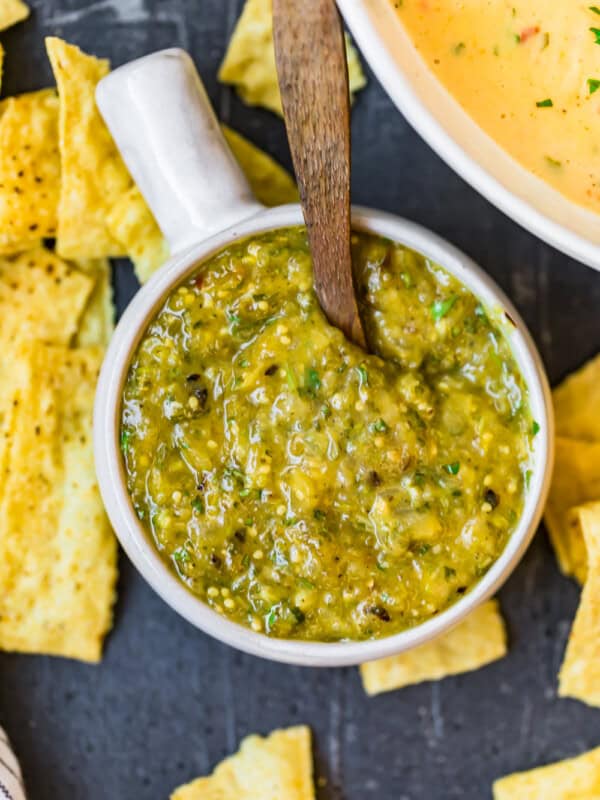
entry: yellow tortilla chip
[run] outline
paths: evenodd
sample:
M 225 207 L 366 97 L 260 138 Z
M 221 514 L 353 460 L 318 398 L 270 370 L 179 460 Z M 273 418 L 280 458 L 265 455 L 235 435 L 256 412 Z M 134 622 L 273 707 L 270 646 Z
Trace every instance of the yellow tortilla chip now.
M 298 190 L 294 180 L 288 172 L 270 156 L 238 133 L 223 125 L 223 131 L 226 139 L 248 180 L 253 192 L 258 200 L 268 206 L 274 206 L 297 202 L 299 198 Z
M 312 774 L 312 762 L 310 729 L 304 725 L 275 731 L 265 738 L 255 735 L 246 738 L 237 753 L 219 764 L 211 776 L 199 779 L 176 790 L 171 796 L 171 800 L 314 800 L 315 796 Z
M 115 310 L 113 300 L 110 262 L 105 259 L 76 262 L 76 266 L 95 281 L 94 288 L 82 315 L 75 340 L 75 347 L 82 347 L 98 345 L 107 347 L 114 331 Z
M 23 365 L 15 392 L 4 473 L 0 478 L 4 490 L 0 503 L 0 650 L 60 655 L 94 662 L 100 659 L 103 638 L 111 626 L 116 576 L 117 546 L 101 502 L 96 480 L 92 444 L 92 413 L 96 380 L 103 354 L 103 348 L 71 349 L 34 342 L 25 343 L 16 358 Z
M 93 283 L 87 276 L 82 275 L 45 249 L 39 248 L 16 257 L 0 259 L 0 345 L 3 355 L 0 361 L 0 468 L 3 448 L 6 441 L 4 436 L 17 368 L 14 361 L 15 342 L 20 339 L 40 339 L 59 344 L 68 344 L 76 332 L 80 317 L 92 291 Z M 3 488 L 0 480 L 0 495 Z
M 56 233 L 61 169 L 58 142 L 58 125 L 59 103 L 55 90 L 43 90 L 5 99 L 0 106 L 0 249 L 6 251 L 36 239 L 54 237 Z
M 121 245 L 133 262 L 136 274 L 141 283 L 145 283 L 150 277 L 169 258 L 169 248 L 152 214 L 139 190 L 134 186 L 116 202 L 107 219 L 107 226 L 111 234 Z M 268 155 L 235 131 L 223 125 L 223 131 L 229 145 L 241 166 L 258 200 L 268 206 L 273 206 L 298 201 L 298 192 L 294 181 L 287 171 Z
M 38 239 L 30 239 L 18 242 L 2 244 L 2 235 L 0 233 L 0 257 L 8 256 L 12 256 L 44 246 L 42 240 Z
M 569 514 L 576 518 L 584 539 L 587 551 L 588 567 L 587 577 L 559 676 L 559 695 L 573 697 L 592 706 L 600 707 L 600 501 L 575 508 Z
M 504 656 L 507 651 L 505 626 L 496 600 L 491 600 L 479 605 L 461 624 L 434 640 L 408 652 L 361 665 L 360 670 L 365 690 L 369 696 L 425 681 L 438 680 L 447 676 L 474 670 Z
M 133 187 L 119 198 L 107 217 L 106 224 L 111 235 L 121 246 L 133 262 L 136 274 L 141 283 L 145 283 L 150 277 L 169 258 L 169 248 L 155 219 L 137 187 Z
M 556 440 L 555 467 L 549 495 L 544 515 L 544 519 L 561 571 L 568 576 L 574 576 L 581 584 L 585 582 L 587 567 L 587 554 L 580 528 L 569 519 L 568 513 L 571 508 L 600 498 L 600 442 L 588 442 L 558 436 Z
M 28 6 L 20 0 L 0 0 L 0 30 L 4 30 L 26 19 L 30 13 Z
M 91 295 L 94 283 L 92 278 L 82 273 L 45 248 L 38 248 L 14 257 L 0 259 L 0 345 L 5 355 L 10 351 L 9 344 L 17 339 L 41 339 L 51 343 L 68 345 L 77 332 L 82 313 Z
M 231 39 L 218 76 L 221 82 L 233 84 L 241 98 L 246 104 L 266 107 L 281 116 L 282 111 L 275 59 L 272 20 L 272 0 L 247 0 Z M 347 37 L 347 51 L 350 91 L 352 95 L 366 85 L 366 80 L 356 51 Z
M 600 796 L 600 747 L 576 757 L 525 772 L 516 773 L 495 781 L 493 789 L 494 800 L 597 800 Z
M 109 62 L 85 54 L 76 47 L 56 38 L 47 38 L 46 45 L 58 87 L 60 103 L 59 122 L 59 142 L 62 161 L 62 182 L 58 218 L 57 252 L 65 258 L 99 258 L 124 255 L 123 247 L 110 235 L 106 223 L 107 215 L 121 195 L 131 187 L 132 181 L 107 128 L 96 106 L 95 97 L 96 84 L 109 72 Z
M 589 361 L 580 369 L 565 379 L 553 392 L 553 399 L 555 411 L 557 435 L 566 437 L 591 441 L 600 441 L 600 415 L 597 411 L 600 407 L 600 354 Z

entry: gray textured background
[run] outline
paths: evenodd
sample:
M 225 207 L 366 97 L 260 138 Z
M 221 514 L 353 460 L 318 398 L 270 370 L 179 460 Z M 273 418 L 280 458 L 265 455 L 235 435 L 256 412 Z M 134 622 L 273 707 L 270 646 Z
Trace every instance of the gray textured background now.
M 600 744 L 600 713 L 556 696 L 556 675 L 579 595 L 576 585 L 560 576 L 543 531 L 500 595 L 510 632 L 510 654 L 503 660 L 477 672 L 369 699 L 363 693 L 356 669 L 317 671 L 276 665 L 229 650 L 193 629 L 157 598 L 123 557 L 116 621 L 102 666 L 92 667 L 57 659 L 0 654 L 0 722 L 6 726 L 21 759 L 31 800 L 166 800 L 173 787 L 213 768 L 247 733 L 303 722 L 313 727 L 319 771 L 329 782 L 321 797 L 331 800 L 429 800 L 441 798 L 489 798 L 491 781 L 506 772 L 565 757 Z M 600 348 L 600 276 L 537 241 L 498 212 L 454 175 L 407 125 L 372 77 L 367 90 L 360 94 L 353 113 L 355 201 L 399 213 L 433 228 L 470 254 L 492 274 L 514 300 L 530 326 L 554 382 Z M 165 46 L 180 45 L 191 51 L 220 116 L 289 166 L 283 124 L 268 112 L 245 108 L 229 90 L 216 84 L 216 72 L 242 0 L 35 0 L 32 19 L 1 36 L 7 52 L 4 94 L 40 88 L 51 81 L 41 37 L 54 33 L 118 64 Z M 122 310 L 136 288 L 130 270 L 125 263 L 116 270 L 117 299 Z

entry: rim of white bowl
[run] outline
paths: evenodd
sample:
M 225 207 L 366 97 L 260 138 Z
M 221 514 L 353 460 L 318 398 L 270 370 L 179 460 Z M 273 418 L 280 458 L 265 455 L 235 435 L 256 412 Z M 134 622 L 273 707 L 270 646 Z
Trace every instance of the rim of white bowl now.
M 376 76 L 388 95 L 410 124 L 433 150 L 438 155 L 471 186 L 505 214 L 541 240 L 596 270 L 600 270 L 600 246 L 546 216 L 533 205 L 505 187 L 464 150 L 452 136 L 448 133 L 423 103 L 402 71 L 395 63 L 373 22 L 373 12 L 368 9 L 370 3 L 363 0 L 335 0 L 352 35 Z
M 107 512 L 123 548 L 140 573 L 159 595 L 179 614 L 207 634 L 246 653 L 289 664 L 327 667 L 353 665 L 399 653 L 422 644 L 454 626 L 478 605 L 497 591 L 519 562 L 538 527 L 549 485 L 553 461 L 553 416 L 550 392 L 541 359 L 521 317 L 503 292 L 469 257 L 433 233 L 409 221 L 387 213 L 359 207 L 353 208 L 353 224 L 357 229 L 381 235 L 418 251 L 441 265 L 471 290 L 487 308 L 502 307 L 514 322 L 505 332 L 528 389 L 531 411 L 541 428 L 534 441 L 531 479 L 522 516 L 505 549 L 483 578 L 463 597 L 437 616 L 415 627 L 381 639 L 332 643 L 272 638 L 224 618 L 191 593 L 161 558 L 151 538 L 136 515 L 128 492 L 119 441 L 122 390 L 132 357 L 147 326 L 171 291 L 210 256 L 237 240 L 262 232 L 304 223 L 298 204 L 266 210 L 199 244 L 168 262 L 135 296 L 121 318 L 107 352 L 98 383 L 94 415 L 94 447 L 99 485 Z

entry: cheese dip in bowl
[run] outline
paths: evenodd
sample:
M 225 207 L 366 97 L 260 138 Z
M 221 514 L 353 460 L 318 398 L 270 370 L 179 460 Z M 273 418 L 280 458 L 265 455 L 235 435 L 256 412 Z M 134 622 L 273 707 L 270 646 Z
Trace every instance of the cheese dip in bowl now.
M 95 444 L 99 479 L 106 506 L 121 543 L 142 574 L 173 608 L 204 631 L 247 652 L 290 663 L 324 666 L 359 663 L 414 647 L 448 629 L 500 586 L 522 555 L 539 521 L 552 465 L 552 415 L 547 384 L 538 355 L 516 310 L 487 276 L 463 254 L 424 229 L 384 212 L 353 208 L 353 256 L 371 353 L 353 347 L 323 316 L 313 291 L 311 261 L 299 206 L 262 210 L 228 160 L 212 171 L 224 147 L 188 60 L 178 51 L 166 51 L 116 71 L 101 87 L 99 104 L 135 176 L 172 243 L 175 256 L 136 295 L 117 328 L 99 382 L 95 420 Z M 161 131 L 162 120 L 176 118 L 180 107 L 193 108 L 199 130 L 191 137 L 189 116 L 179 120 L 185 141 L 173 143 L 173 127 Z M 119 123 L 121 108 L 144 107 L 144 114 Z M 212 228 L 211 202 L 229 226 Z M 154 134 L 135 144 L 150 115 Z M 156 97 L 178 100 L 167 115 Z M 212 182 L 186 181 L 203 170 Z M 176 156 L 191 142 L 187 160 L 183 166 Z M 207 216 L 193 217 L 202 200 Z
M 348 25 L 370 66 L 404 116 L 439 156 L 486 198 L 536 236 L 595 269 L 600 269 L 599 119 L 600 99 L 600 17 L 597 4 L 572 0 L 553 0 L 542 3 L 524 0 L 336 0 Z
M 468 113 L 486 132 L 527 169 L 578 204 L 600 214 L 600 8 L 589 3 L 560 0 L 540 4 L 537 0 L 479 0 L 466 3 L 462 0 L 437 0 L 428 4 L 418 0 L 404 0 L 397 8 L 399 18 L 409 33 L 418 51 L 433 72 Z

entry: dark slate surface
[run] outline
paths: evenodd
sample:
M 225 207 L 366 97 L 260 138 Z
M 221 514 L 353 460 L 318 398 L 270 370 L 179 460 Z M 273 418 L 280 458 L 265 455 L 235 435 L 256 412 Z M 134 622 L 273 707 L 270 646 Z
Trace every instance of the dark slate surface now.
M 0 722 L 6 726 L 22 762 L 32 800 L 165 800 L 175 786 L 209 770 L 249 733 L 306 721 L 313 728 L 320 775 L 329 780 L 320 797 L 332 800 L 429 800 L 440 798 L 480 800 L 489 796 L 492 779 L 508 772 L 565 757 L 600 744 L 600 713 L 578 703 L 556 698 L 556 678 L 566 638 L 579 599 L 576 585 L 560 576 L 543 531 L 539 533 L 524 561 L 500 594 L 512 641 L 508 658 L 477 672 L 367 700 L 355 669 L 317 671 L 276 665 L 229 650 L 192 628 L 157 598 L 123 557 L 116 623 L 102 666 L 92 667 L 58 659 L 0 654 Z M 369 88 L 360 95 L 354 111 L 354 201 L 399 213 L 433 228 L 473 256 L 509 293 L 529 324 L 554 382 L 600 348 L 600 276 L 537 241 L 502 215 L 455 176 L 413 132 L 371 76 Z M 216 71 L 241 3 L 234 0 L 33 0 L 33 18 L 1 37 L 8 53 L 4 93 L 40 88 L 51 80 L 41 37 L 57 34 L 119 64 L 165 46 L 179 45 L 191 50 L 220 116 L 290 166 L 282 123 L 265 111 L 245 108 L 230 91 L 216 84 Z M 117 299 L 122 310 L 136 288 L 128 266 L 120 265 L 116 272 Z

